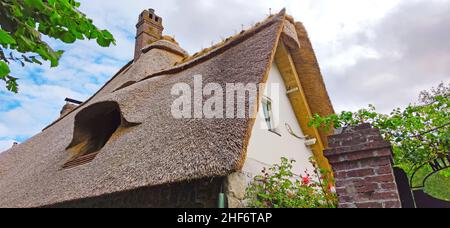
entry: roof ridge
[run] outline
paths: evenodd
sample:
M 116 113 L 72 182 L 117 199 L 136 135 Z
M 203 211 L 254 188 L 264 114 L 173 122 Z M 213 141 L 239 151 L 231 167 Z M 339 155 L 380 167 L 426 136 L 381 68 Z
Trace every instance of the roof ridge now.
M 169 74 L 174 74 L 192 67 L 207 60 L 220 54 L 232 47 L 249 38 L 253 35 L 260 32 L 264 29 L 270 26 L 276 22 L 281 18 L 284 18 L 286 13 L 285 8 L 279 13 L 275 15 L 271 15 L 263 21 L 256 23 L 251 29 L 244 30 L 237 34 L 228 38 L 225 43 L 198 56 L 186 62 L 182 63 L 182 65 L 177 65 L 171 68 L 165 69 L 161 71 L 151 74 L 138 81 L 137 83 L 144 81 L 151 78 L 163 75 Z
M 165 35 L 160 39 L 150 43 L 144 46 L 140 51 L 144 54 L 148 52 L 153 49 L 161 49 L 183 57 L 189 56 L 188 55 L 188 54 L 179 44 L 172 36 Z
M 234 41 L 232 40 L 238 39 L 246 33 L 247 33 L 251 32 L 256 29 L 263 24 L 276 17 L 284 16 L 286 14 L 286 10 L 284 9 L 279 12 L 279 13 L 274 15 L 270 15 L 263 20 L 258 22 L 251 27 L 247 29 L 242 29 L 240 32 L 230 36 L 222 40 L 221 42 L 214 44 L 195 53 L 191 56 L 188 56 L 183 59 L 182 62 L 176 62 L 174 66 L 192 61 L 205 55 L 209 54 L 216 49 L 220 48 L 227 45 L 228 43 Z

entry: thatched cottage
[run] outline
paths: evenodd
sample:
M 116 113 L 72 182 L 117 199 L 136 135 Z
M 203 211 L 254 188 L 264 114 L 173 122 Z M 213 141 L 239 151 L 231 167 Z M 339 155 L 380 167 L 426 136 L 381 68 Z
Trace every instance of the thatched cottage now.
M 304 26 L 283 11 L 220 43 L 193 55 L 188 55 L 173 38 L 163 35 L 163 20 L 152 10 L 146 10 L 138 17 L 135 58 L 127 64 L 87 101 L 77 105 L 66 105 L 61 113 L 61 117 L 34 137 L 0 154 L 0 207 L 217 207 L 219 194 L 224 193 L 228 207 L 243 207 L 245 187 L 249 180 L 263 168 L 279 162 L 281 157 L 293 158 L 298 162 L 294 170 L 299 174 L 310 167 L 309 158 L 314 156 L 322 168 L 331 168 L 322 153 L 327 144 L 325 133 L 307 126 L 309 118 L 315 113 L 326 115 L 334 112 L 325 87 L 315 55 Z M 229 83 L 265 85 L 279 85 L 278 99 L 271 99 L 270 94 L 263 94 L 255 99 L 246 99 L 247 111 L 256 110 L 252 116 L 248 115 L 244 118 L 175 118 L 171 110 L 175 98 L 172 89 L 176 83 L 194 84 L 193 79 L 195 75 L 201 75 L 205 83 L 213 83 L 224 86 Z M 206 100 L 208 96 L 201 96 L 199 100 Z M 279 112 L 273 112 L 275 106 Z M 246 98 L 238 96 L 237 100 Z

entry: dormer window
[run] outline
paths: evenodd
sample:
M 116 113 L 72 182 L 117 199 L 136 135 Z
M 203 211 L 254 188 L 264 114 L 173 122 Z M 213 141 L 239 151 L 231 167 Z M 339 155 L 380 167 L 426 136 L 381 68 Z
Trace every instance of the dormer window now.
M 62 168 L 70 168 L 76 166 L 85 164 L 93 160 L 101 149 L 105 146 L 113 135 L 121 128 L 126 126 L 126 122 L 122 117 L 118 104 L 114 102 L 105 102 L 101 103 L 95 104 L 82 110 L 75 118 L 75 124 L 73 138 L 71 144 L 67 147 L 67 151 L 71 153 L 72 157 Z

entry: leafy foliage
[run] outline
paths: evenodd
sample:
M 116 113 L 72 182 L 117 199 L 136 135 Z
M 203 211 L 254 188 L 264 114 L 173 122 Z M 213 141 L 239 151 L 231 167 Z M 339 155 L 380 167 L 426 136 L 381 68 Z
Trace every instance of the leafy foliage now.
M 48 44 L 41 39 L 43 35 L 68 43 L 73 43 L 77 40 L 91 39 L 95 39 L 100 46 L 106 47 L 116 43 L 111 33 L 106 30 L 100 30 L 93 24 L 92 20 L 88 18 L 77 9 L 81 4 L 73 0 L 0 0 L 0 80 L 6 82 L 7 89 L 13 92 L 17 92 L 17 78 L 10 76 L 9 62 L 19 62 L 23 67 L 25 62 L 30 63 L 43 64 L 37 58 L 38 56 L 44 60 L 50 62 L 51 67 L 56 67 L 63 52 L 60 50 L 54 51 Z M 24 53 L 19 57 L 15 57 L 13 52 Z M 10 50 L 10 55 L 6 56 L 4 50 Z M 36 55 L 30 56 L 26 56 L 30 53 L 35 53 Z
M 433 88 L 429 91 L 423 91 L 421 92 L 419 97 L 419 101 L 421 105 L 425 105 L 430 104 L 436 102 L 436 97 L 440 96 L 444 97 L 449 98 L 450 94 L 450 83 L 446 84 L 442 82 L 437 87 Z
M 422 92 L 420 105 L 410 105 L 404 109 L 396 109 L 389 115 L 377 113 L 375 107 L 371 105 L 368 109 L 362 109 L 356 112 L 351 112 L 345 111 L 340 114 L 331 115 L 326 117 L 315 115 L 309 125 L 323 128 L 328 131 L 331 127 L 338 128 L 365 123 L 370 123 L 376 128 L 380 129 L 385 140 L 392 142 L 396 165 L 407 172 L 411 172 L 417 165 L 425 163 L 440 156 L 448 153 L 450 149 L 450 91 L 442 88 L 450 88 L 441 84 L 438 90 L 426 91 Z
M 331 192 L 332 184 L 326 181 L 327 172 L 323 170 L 318 171 L 316 163 L 312 160 L 311 161 L 315 168 L 314 177 L 307 173 L 301 178 L 295 176 L 292 171 L 295 161 L 282 158 L 280 164 L 275 165 L 268 170 L 264 169 L 261 175 L 257 176 L 254 181 L 247 189 L 246 195 L 249 202 L 249 206 L 255 208 L 337 208 L 337 195 Z

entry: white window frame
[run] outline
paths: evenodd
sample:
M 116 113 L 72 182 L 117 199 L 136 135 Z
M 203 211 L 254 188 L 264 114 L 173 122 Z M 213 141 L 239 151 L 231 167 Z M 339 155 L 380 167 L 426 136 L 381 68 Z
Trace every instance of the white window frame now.
M 282 135 L 277 131 L 277 130 L 275 126 L 275 117 L 273 114 L 273 105 L 272 101 L 269 97 L 265 96 L 262 96 L 261 102 L 264 116 L 264 120 L 266 123 L 269 131 L 280 136 Z

